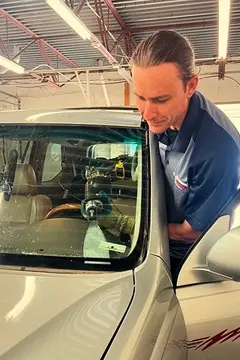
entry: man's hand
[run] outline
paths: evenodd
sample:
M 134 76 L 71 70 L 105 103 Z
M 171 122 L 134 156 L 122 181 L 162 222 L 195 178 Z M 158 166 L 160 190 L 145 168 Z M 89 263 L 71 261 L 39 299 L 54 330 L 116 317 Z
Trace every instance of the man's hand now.
M 183 241 L 189 242 L 191 243 L 195 241 L 200 234 L 202 232 L 197 231 L 191 227 L 191 226 L 186 220 L 181 224 L 169 224 L 168 226 L 169 238 L 170 240 Z

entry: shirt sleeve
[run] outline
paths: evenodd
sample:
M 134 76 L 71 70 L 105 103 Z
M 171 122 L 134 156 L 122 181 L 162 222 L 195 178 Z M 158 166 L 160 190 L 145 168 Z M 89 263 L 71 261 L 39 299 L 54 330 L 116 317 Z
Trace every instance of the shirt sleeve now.
M 236 144 L 232 141 L 230 148 L 221 148 L 216 156 L 211 156 L 203 161 L 189 168 L 188 180 L 189 194 L 184 212 L 186 221 L 197 231 L 203 231 L 214 219 L 230 198 L 236 194 L 239 180 L 239 152 Z

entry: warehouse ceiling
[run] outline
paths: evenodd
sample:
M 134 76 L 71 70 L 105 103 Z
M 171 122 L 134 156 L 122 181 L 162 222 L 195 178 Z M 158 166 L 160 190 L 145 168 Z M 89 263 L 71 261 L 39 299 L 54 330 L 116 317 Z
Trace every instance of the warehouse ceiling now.
M 196 59 L 217 58 L 218 44 L 218 0 L 212 0 L 70 0 L 66 0 L 66 4 L 77 14 L 90 30 L 101 42 L 108 51 L 122 65 L 127 64 L 129 58 L 136 45 L 150 34 L 159 29 L 173 29 L 178 30 L 189 38 L 193 45 L 196 52 Z M 92 46 L 90 42 L 82 40 L 62 18 L 43 0 L 0 0 L 0 54 L 18 62 L 27 70 L 46 71 L 50 69 L 85 68 L 109 65 L 108 61 L 97 48 Z M 236 57 L 240 55 L 240 0 L 232 0 L 231 19 L 228 52 L 228 57 Z M 7 78 L 10 74 L 0 70 L 0 79 Z

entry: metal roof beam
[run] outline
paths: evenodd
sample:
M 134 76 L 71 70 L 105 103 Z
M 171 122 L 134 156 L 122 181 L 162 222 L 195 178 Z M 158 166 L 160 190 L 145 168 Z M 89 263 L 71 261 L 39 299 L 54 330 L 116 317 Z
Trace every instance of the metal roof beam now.
M 137 43 L 133 36 L 132 32 L 131 31 L 125 22 L 122 18 L 115 6 L 112 2 L 112 0 L 103 0 L 105 4 L 106 4 L 108 8 L 116 19 L 119 24 L 124 31 L 126 35 L 126 39 L 128 37 L 131 41 L 135 48 L 137 45 Z
M 146 32 L 150 32 L 159 30 L 164 29 L 168 29 L 185 30 L 187 31 L 192 29 L 194 33 L 198 31 L 206 31 L 206 34 L 210 30 L 217 30 L 218 22 L 214 20 L 204 20 L 206 21 L 201 21 L 181 23 L 161 25 L 134 27 L 130 29 L 132 33 Z M 76 36 L 72 34 L 63 34 L 59 35 L 57 34 L 53 36 L 48 36 L 48 39 L 54 40 L 63 39 L 73 38 Z M 236 18 L 231 19 L 231 23 L 230 34 L 232 29 L 234 30 L 239 28 L 234 26 L 240 25 L 240 17 Z M 112 34 L 120 36 L 122 34 L 121 30 L 112 29 L 111 32 Z M 10 39 L 13 41 L 22 41 L 26 39 L 20 38 L 15 38 Z M 100 31 L 96 31 L 93 33 L 97 36 L 100 36 Z M 38 39 L 42 39 L 44 38 L 38 35 Z M 206 27 L 211 27 L 210 29 Z
M 104 17 L 102 9 L 102 5 L 101 0 L 94 0 L 96 12 L 98 16 L 98 21 L 101 37 L 103 45 L 109 50 L 108 41 L 108 36 L 107 38 L 108 33 L 107 33 L 105 24 Z
M 41 77 L 45 75 L 49 76 L 52 75 L 61 73 L 62 77 L 65 74 L 69 75 L 78 73 L 82 73 L 88 71 L 91 73 L 99 73 L 99 71 L 110 72 L 114 72 L 118 71 L 111 66 L 98 66 L 94 67 L 88 67 L 82 68 L 84 67 L 73 69 L 75 68 L 70 68 L 66 69 L 66 68 L 55 70 L 48 69 L 36 70 L 34 72 L 35 75 Z M 11 81 L 18 80 L 31 79 L 33 72 L 29 71 L 23 75 L 13 74 L 8 74 L 0 75 L 0 81 Z M 196 65 L 217 65 L 217 58 L 205 58 L 201 59 L 196 59 Z M 240 65 L 240 57 L 236 57 L 232 58 L 228 58 L 226 63 Z M 240 70 L 229 70 L 226 74 L 239 74 Z M 217 74 L 217 69 L 212 72 L 208 72 L 203 74 L 204 75 Z M 0 85 L 10 85 L 7 83 L 3 83 Z M 126 65 L 125 68 L 128 68 L 128 65 Z
M 84 72 L 88 70 L 89 72 L 110 71 L 116 71 L 116 69 L 118 69 L 108 65 L 105 65 L 101 66 L 84 67 L 74 68 L 66 68 L 53 70 L 49 69 L 45 69 L 39 70 L 41 69 L 35 69 L 34 72 L 36 74 L 50 74 L 62 72 L 60 73 L 64 74 L 68 74 L 76 72 L 74 71 L 80 72 Z M 213 58 L 208 58 L 196 59 L 195 63 L 197 64 L 195 65 L 208 65 L 212 64 L 212 65 L 216 64 L 217 60 L 218 60 L 217 57 L 211 57 Z M 240 63 L 240 56 L 236 57 L 231 57 L 227 58 L 227 63 Z M 129 68 L 129 64 L 125 64 L 127 65 L 122 65 L 122 67 L 127 69 Z M 34 73 L 31 71 L 29 71 L 24 74 L 27 75 Z
M 85 4 L 86 0 L 80 0 L 79 3 L 79 4 L 76 9 L 75 12 L 76 15 L 78 15 L 80 11 L 81 11 Z
M 203 21 L 199 21 L 180 23 L 157 25 L 146 27 L 135 27 L 131 28 L 131 32 L 133 33 L 144 32 L 148 32 L 167 29 L 177 29 L 175 30 L 186 29 L 195 27 L 199 27 L 206 28 L 206 32 L 208 30 L 206 26 L 218 26 L 218 21 L 214 20 L 207 20 Z M 231 25 L 238 24 L 240 24 L 240 17 L 236 18 L 231 19 Z
M 118 68 L 124 78 L 126 78 L 125 74 L 126 70 L 120 68 L 121 64 L 118 61 L 109 51 L 104 45 L 88 28 L 83 22 L 80 18 L 78 20 L 76 15 L 71 10 L 69 11 L 68 7 L 64 1 L 65 0 L 54 0 L 48 1 L 50 0 L 45 0 L 54 10 L 60 16 L 72 27 L 74 31 L 78 33 L 78 35 L 84 39 L 89 41 L 93 48 L 96 48 L 108 61 L 114 67 Z M 80 25 L 81 30 L 83 28 L 87 35 L 86 37 L 81 35 L 81 31 L 78 31 L 75 26 L 71 26 L 71 16 L 73 21 L 77 21 L 74 23 Z M 93 8 L 93 12 L 101 19 L 100 15 Z M 105 27 L 104 23 L 101 22 L 101 27 Z M 131 78 L 127 78 L 127 81 L 131 82 Z M 96 4 L 99 5 L 99 4 L 96 0 Z M 97 11 L 99 9 L 97 5 Z M 68 14 L 66 16 L 62 14 Z M 64 12 L 61 11 L 64 10 Z
M 9 21 L 14 24 L 22 30 L 29 36 L 34 39 L 39 39 L 39 41 L 53 53 L 65 62 L 69 64 L 69 65 L 73 67 L 77 67 L 77 64 L 73 61 L 71 60 L 62 53 L 55 48 L 46 41 L 47 40 L 42 39 L 35 33 L 22 23 L 7 12 L 2 8 L 0 8 L 0 16 L 2 16 Z

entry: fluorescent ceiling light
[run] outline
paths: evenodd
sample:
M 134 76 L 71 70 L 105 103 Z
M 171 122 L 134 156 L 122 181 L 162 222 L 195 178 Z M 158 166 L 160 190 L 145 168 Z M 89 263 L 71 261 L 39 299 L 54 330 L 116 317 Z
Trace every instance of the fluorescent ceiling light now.
M 219 29 L 218 40 L 219 44 L 218 51 L 218 57 L 221 59 L 225 59 L 227 56 L 228 41 L 229 35 L 230 14 L 231 2 L 231 0 L 219 0 L 219 25 L 218 23 Z
M 0 66 L 2 66 L 7 69 L 19 74 L 23 74 L 25 70 L 22 66 L 9 59 L 6 58 L 0 55 Z
M 58 15 L 62 17 L 62 19 L 66 21 L 72 28 L 77 34 L 85 40 L 87 39 L 90 40 L 91 36 L 91 32 L 79 18 L 79 17 L 75 15 L 69 7 L 61 0 L 46 0 L 47 4 L 54 10 L 58 13 Z

